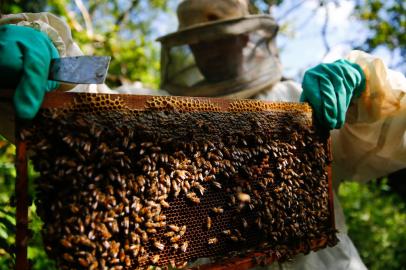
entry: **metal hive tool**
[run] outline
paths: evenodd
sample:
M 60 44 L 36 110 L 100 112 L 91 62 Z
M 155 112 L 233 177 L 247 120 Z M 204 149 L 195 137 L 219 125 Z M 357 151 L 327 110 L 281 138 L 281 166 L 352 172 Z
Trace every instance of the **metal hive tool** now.
M 35 169 L 41 173 L 37 181 L 38 213 L 44 221 L 43 235 L 48 254 L 56 259 L 61 269 L 126 269 L 145 268 L 149 265 L 184 267 L 199 258 L 210 258 L 210 262 L 223 261 L 225 257 L 242 256 L 246 254 L 261 254 L 255 262 L 259 264 L 285 260 L 301 252 L 305 253 L 336 244 L 329 165 L 331 161 L 328 136 L 314 127 L 310 107 L 304 104 L 264 102 L 260 101 L 170 97 L 53 93 L 48 95 L 40 113 L 31 126 L 21 130 L 20 139 L 27 141 Z

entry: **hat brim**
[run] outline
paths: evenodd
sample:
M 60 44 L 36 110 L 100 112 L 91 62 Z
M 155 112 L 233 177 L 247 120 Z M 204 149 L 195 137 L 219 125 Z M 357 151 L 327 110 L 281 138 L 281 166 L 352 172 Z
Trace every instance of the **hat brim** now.
M 196 25 L 194 25 L 166 35 L 159 38 L 157 40 L 166 46 L 170 46 L 170 47 L 197 43 L 217 38 L 221 35 L 237 35 L 247 33 L 253 30 L 261 29 L 272 38 L 275 36 L 278 30 L 278 26 L 275 20 L 270 15 L 250 15 L 231 19 L 213 21 Z

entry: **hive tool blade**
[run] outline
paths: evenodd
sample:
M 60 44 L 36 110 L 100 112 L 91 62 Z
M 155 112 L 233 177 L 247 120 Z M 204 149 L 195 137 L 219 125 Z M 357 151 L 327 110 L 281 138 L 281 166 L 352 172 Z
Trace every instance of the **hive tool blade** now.
M 51 60 L 51 65 L 49 75 L 49 79 L 61 82 L 76 84 L 100 84 L 104 83 L 107 73 L 111 57 L 105 56 L 78 56 L 74 57 L 70 57 L 56 58 Z

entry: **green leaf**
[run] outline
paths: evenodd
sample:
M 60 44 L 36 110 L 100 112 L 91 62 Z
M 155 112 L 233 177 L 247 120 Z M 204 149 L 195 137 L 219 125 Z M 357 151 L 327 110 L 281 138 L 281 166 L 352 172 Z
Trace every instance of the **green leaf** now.
M 4 238 L 0 237 L 0 249 L 2 249 L 6 251 L 7 252 L 9 252 L 10 248 L 9 244 L 7 242 Z
M 10 220 L 13 220 L 13 217 L 1 217 L 0 215 L 0 225 L 2 225 L 6 228 L 8 233 L 11 234 L 15 234 L 15 223 L 14 223 Z

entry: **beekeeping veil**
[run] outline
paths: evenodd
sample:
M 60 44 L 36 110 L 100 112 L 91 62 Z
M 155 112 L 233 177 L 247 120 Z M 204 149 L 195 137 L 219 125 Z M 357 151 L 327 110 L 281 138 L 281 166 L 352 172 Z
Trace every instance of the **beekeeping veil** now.
M 161 58 L 161 88 L 173 95 L 202 96 L 220 96 L 248 98 L 265 89 L 270 87 L 281 79 L 281 69 L 274 40 L 278 27 L 273 18 L 267 15 L 249 15 L 247 0 L 184 0 L 178 7 L 177 12 L 179 23 L 178 31 L 159 38 L 162 45 Z

